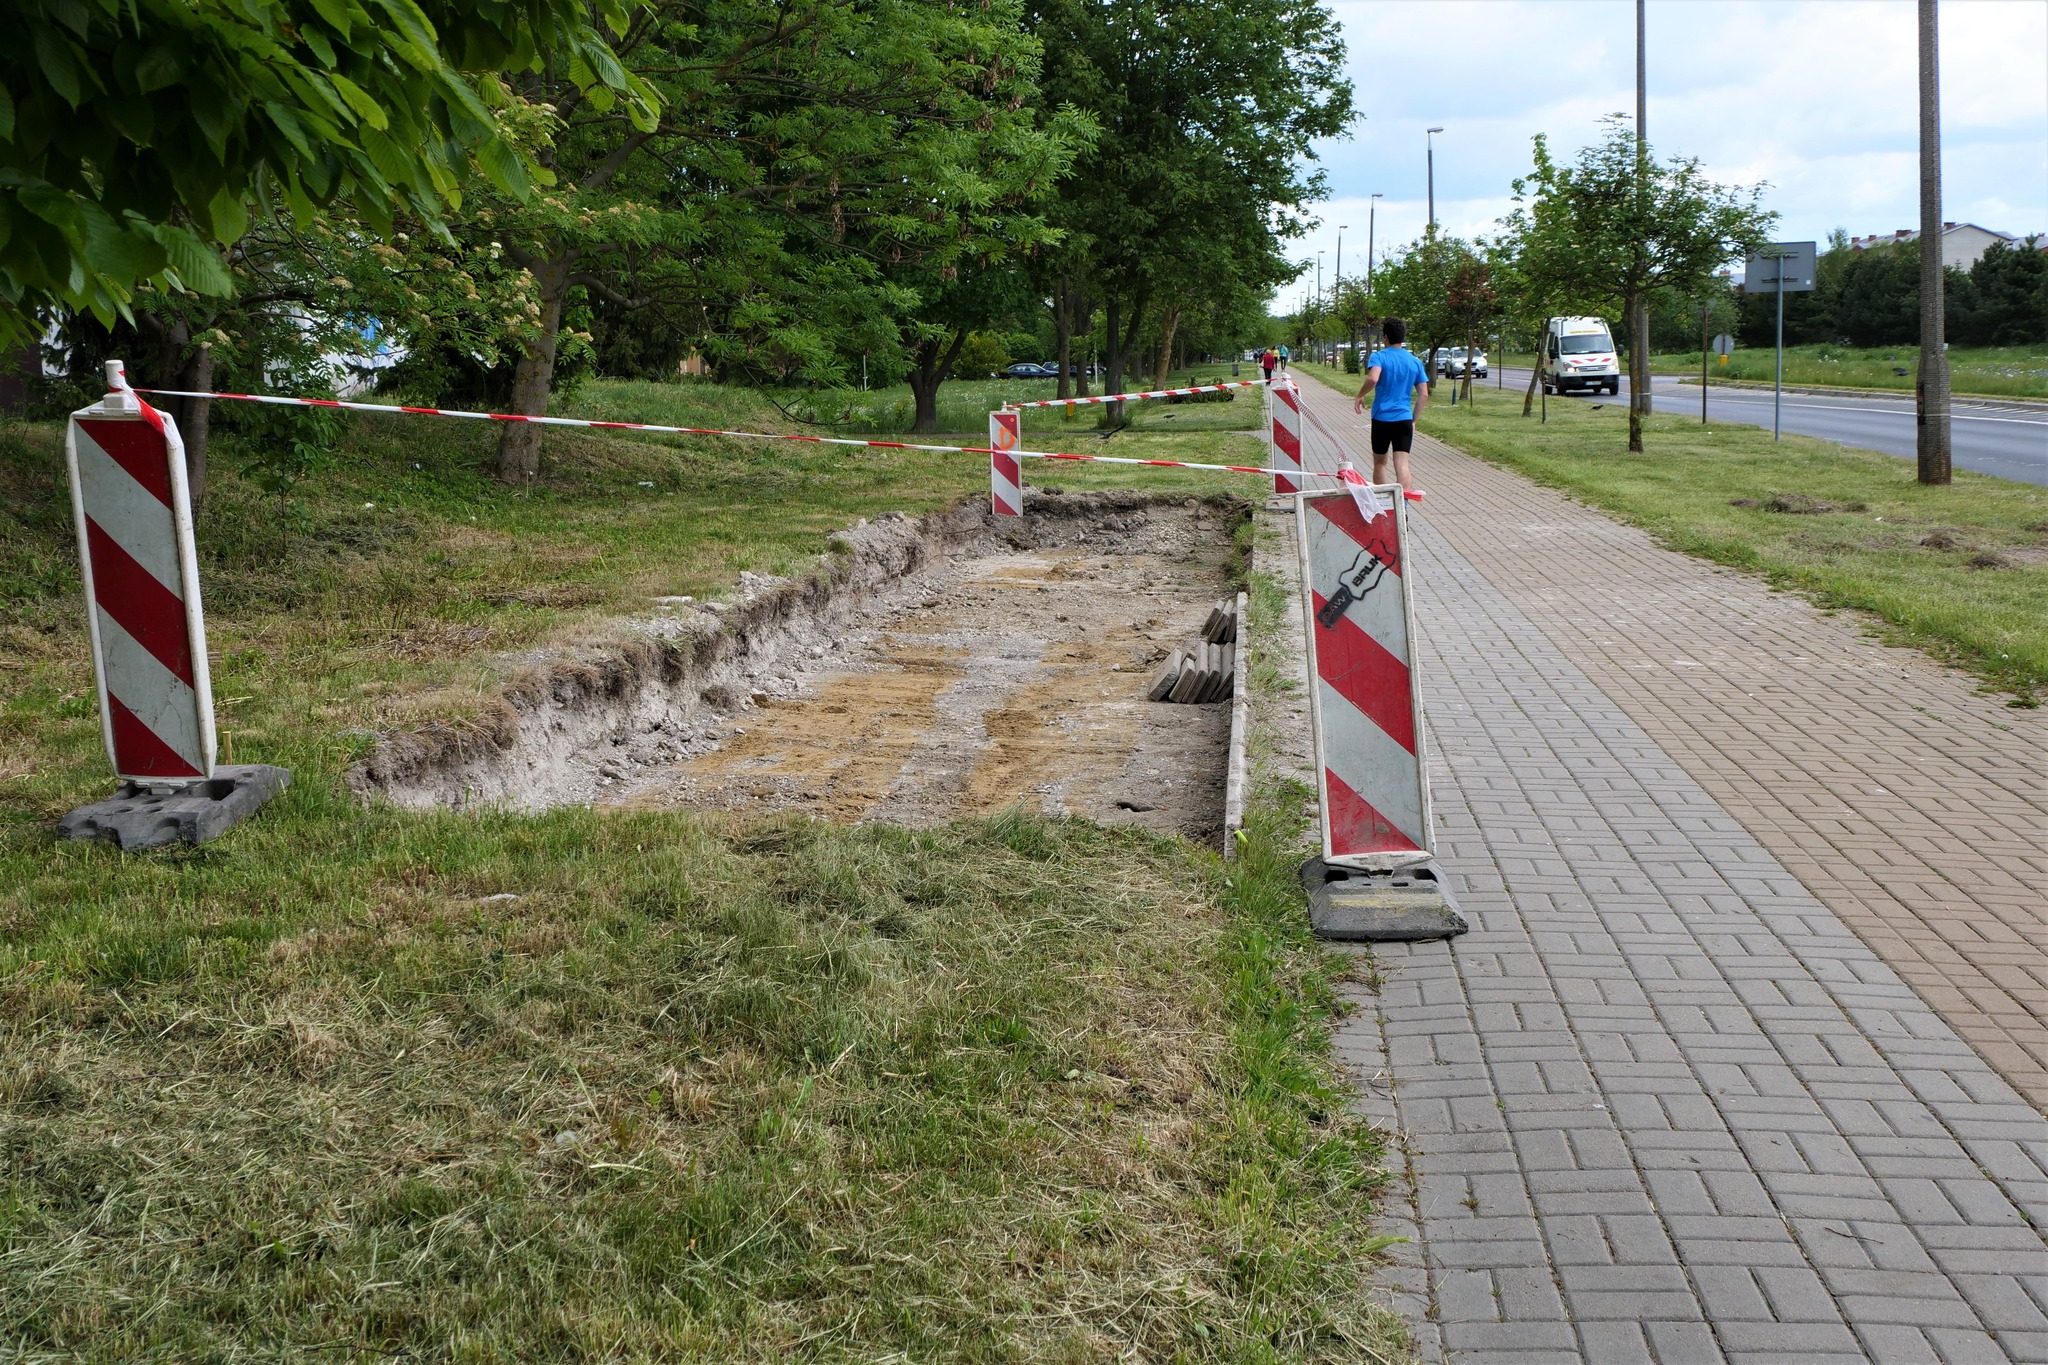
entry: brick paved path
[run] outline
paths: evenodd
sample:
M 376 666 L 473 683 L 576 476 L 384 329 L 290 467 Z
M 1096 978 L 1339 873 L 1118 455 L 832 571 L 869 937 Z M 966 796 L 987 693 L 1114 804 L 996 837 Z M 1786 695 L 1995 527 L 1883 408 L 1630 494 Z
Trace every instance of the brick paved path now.
M 1442 852 L 1475 930 L 1457 941 L 1380 952 L 1390 977 L 1339 1043 L 1368 1086 L 1368 1108 L 1403 1132 L 1412 1163 L 1412 1206 L 1394 1217 L 1420 1240 L 1395 1282 L 1427 1349 L 1459 1361 L 2048 1360 L 2048 1123 L 1849 927 L 1825 856 L 1780 857 L 1723 795 L 1699 775 L 1718 745 L 1741 750 L 1718 693 L 1757 652 L 1805 655 L 1841 677 L 1869 647 L 1803 606 L 1681 557 L 1512 477 L 1437 448 L 1418 460 L 1432 495 L 1414 553 Z M 1944 755 L 1993 794 L 1987 811 L 1957 800 L 1942 818 L 2012 832 L 2017 808 L 2040 800 L 2022 757 L 1957 748 Z M 1614 641 L 1612 659 L 1701 664 L 1692 705 L 1632 713 L 1671 689 L 1591 666 L 1562 646 L 1595 637 Z M 1799 667 L 1775 668 L 1772 705 L 1737 710 L 1741 725 L 1828 724 L 1829 703 Z M 1772 797 L 1812 829 L 1839 774 L 1780 760 Z M 1666 618 L 1686 611 L 1737 623 L 1667 654 Z M 1517 555 L 1530 528 L 1547 528 L 1570 556 Z M 1868 780 L 1854 717 L 1839 772 Z M 1911 691 L 1877 673 L 1850 705 Z M 2038 834 L 2011 840 L 2021 882 L 2038 856 Z M 1976 889 L 1948 889 L 1936 908 L 1974 915 Z M 1311 385 L 1309 395 L 1332 424 L 1350 412 Z M 1881 828 L 1860 851 L 1900 860 Z M 1735 763 L 1784 754 L 1771 734 Z M 1612 603 L 1635 604 L 1627 624 L 1600 620 Z M 1540 587 L 1518 572 L 1542 560 Z

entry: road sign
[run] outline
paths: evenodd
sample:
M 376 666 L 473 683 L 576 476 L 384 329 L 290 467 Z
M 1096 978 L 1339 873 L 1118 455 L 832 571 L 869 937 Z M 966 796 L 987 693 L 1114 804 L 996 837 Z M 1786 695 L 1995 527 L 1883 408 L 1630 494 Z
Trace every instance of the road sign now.
M 1774 440 L 1781 439 L 1784 313 L 1784 294 L 1791 292 L 1805 292 L 1814 290 L 1817 260 L 1816 242 L 1770 243 L 1746 259 L 1744 288 L 1747 293 L 1770 293 L 1776 298 L 1776 358 L 1774 374 Z
M 1734 348 L 1734 340 L 1729 334 L 1720 334 L 1713 338 L 1711 345 L 1712 352 L 1723 357 L 1731 355 Z
M 1817 242 L 1768 243 L 1746 259 L 1744 287 L 1747 293 L 1805 292 L 1814 290 L 1817 259 Z
M 1296 495 L 1296 527 L 1300 547 L 1311 688 L 1311 713 L 1319 774 L 1325 862 L 1379 872 L 1428 861 L 1433 847 L 1420 690 L 1411 652 L 1415 636 L 1404 555 L 1405 507 L 1399 486 L 1387 484 L 1354 495 L 1351 490 Z
M 107 363 L 109 391 L 99 403 L 71 414 L 66 452 L 106 748 L 118 776 L 167 791 L 212 777 L 215 760 L 215 731 L 184 450 L 174 422 L 142 401 L 130 388 L 118 360 Z

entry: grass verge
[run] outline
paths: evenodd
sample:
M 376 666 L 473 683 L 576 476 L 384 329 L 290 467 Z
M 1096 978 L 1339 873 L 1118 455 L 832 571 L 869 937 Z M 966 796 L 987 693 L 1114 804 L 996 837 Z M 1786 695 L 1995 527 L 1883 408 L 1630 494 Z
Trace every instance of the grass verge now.
M 1305 935 L 1285 806 L 1256 804 L 1237 864 L 1173 839 L 1015 814 L 932 829 L 717 820 L 677 812 L 425 815 L 355 805 L 339 778 L 369 729 L 484 696 L 513 657 L 598 629 L 654 592 L 720 593 L 738 570 L 798 563 L 852 516 L 935 505 L 986 486 L 976 461 L 549 433 L 548 477 L 516 492 L 475 477 L 488 432 L 357 417 L 322 471 L 282 498 L 242 481 L 226 448 L 201 529 L 221 709 L 241 761 L 285 762 L 298 780 L 263 816 L 203 848 L 135 856 L 51 839 L 55 816 L 106 789 L 53 429 L 0 432 L 0 575 L 0 1171 L 0 1355 L 21 1359 L 872 1360 L 1348 1360 L 1397 1357 L 1399 1328 L 1364 1296 L 1379 1151 L 1350 1116 L 1326 1046 L 1333 964 Z M 1158 471 L 1061 470 L 1068 485 L 1241 486 Z M 692 424 L 769 425 L 748 395 L 691 408 Z M 1137 429 L 1114 439 L 1168 454 L 1191 438 Z M 669 410 L 679 385 L 609 395 Z
M 1787 346 L 1784 355 L 1784 382 L 1790 385 L 1874 389 L 1913 393 L 1919 352 L 1915 346 L 1860 348 L 1832 345 Z M 1952 347 L 1949 352 L 1952 390 L 1959 395 L 2048 398 L 2048 343 L 2005 347 Z M 1716 356 L 1709 359 L 1710 383 L 1727 380 L 1772 383 L 1775 375 L 1775 348 L 1737 348 L 1723 365 Z M 1700 372 L 1699 352 L 1654 355 L 1649 359 L 1654 373 L 1697 377 Z
M 1961 471 L 1947 488 L 1919 485 L 1911 462 L 1790 434 L 1777 444 L 1761 429 L 1660 414 L 1647 423 L 1644 455 L 1627 452 L 1625 406 L 1552 403 L 1547 425 L 1521 416 L 1521 394 L 1475 385 L 1473 405 L 1430 404 L 1422 424 L 1429 434 L 1643 527 L 1674 549 L 1759 574 L 1777 586 L 1799 590 L 1824 608 L 1870 611 L 1897 642 L 1914 645 L 2013 694 L 2016 705 L 2034 705 L 2048 685 L 2048 489 Z M 1346 377 L 1303 367 L 1342 390 Z

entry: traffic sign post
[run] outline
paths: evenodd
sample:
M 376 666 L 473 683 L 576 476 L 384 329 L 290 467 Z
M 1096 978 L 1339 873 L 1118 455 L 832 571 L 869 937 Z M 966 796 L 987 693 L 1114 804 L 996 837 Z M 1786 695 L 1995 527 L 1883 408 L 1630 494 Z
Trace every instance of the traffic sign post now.
M 1809 292 L 1814 289 L 1817 264 L 1817 242 L 1771 243 L 1746 259 L 1744 292 L 1755 292 L 1768 286 L 1776 295 L 1776 356 L 1774 386 L 1774 440 L 1781 439 L 1784 295 L 1788 292 Z
M 209 670 L 184 451 L 174 420 L 147 405 L 129 386 L 120 360 L 106 365 L 109 390 L 100 403 L 71 414 L 65 449 L 104 740 L 111 765 L 125 784 L 116 798 L 74 811 L 59 826 L 66 837 L 111 839 L 126 849 L 183 839 L 198 843 L 243 818 L 289 780 L 285 770 L 260 766 L 218 769 Z

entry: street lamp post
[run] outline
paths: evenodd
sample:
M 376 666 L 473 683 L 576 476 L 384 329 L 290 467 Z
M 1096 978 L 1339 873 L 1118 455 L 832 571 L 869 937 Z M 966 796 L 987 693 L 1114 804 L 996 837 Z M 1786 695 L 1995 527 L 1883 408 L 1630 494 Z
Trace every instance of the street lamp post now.
M 1434 230 L 1437 221 L 1434 206 L 1433 151 L 1433 134 L 1444 131 L 1441 126 L 1426 129 L 1426 141 L 1428 176 L 1428 206 L 1429 214 L 1428 221 L 1430 229 Z
M 1368 265 L 1366 285 L 1367 294 L 1371 295 L 1374 255 L 1374 233 L 1376 222 L 1376 201 L 1384 195 L 1378 193 L 1370 194 L 1369 205 L 1368 246 Z

